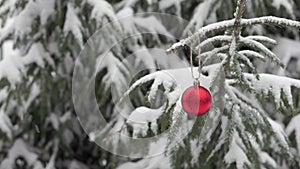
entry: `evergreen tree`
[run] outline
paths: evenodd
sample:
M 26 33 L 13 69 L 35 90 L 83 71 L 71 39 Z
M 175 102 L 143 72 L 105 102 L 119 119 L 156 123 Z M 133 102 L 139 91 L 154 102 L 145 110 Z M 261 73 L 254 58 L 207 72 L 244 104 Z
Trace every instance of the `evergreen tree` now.
M 231 1 L 213 0 L 190 1 L 184 0 L 144 0 L 140 1 L 116 0 L 112 1 L 98 0 L 14 0 L 10 1 L 0 0 L 0 42 L 3 51 L 0 64 L 0 169 L 19 168 L 72 168 L 193 168 L 300 168 L 300 142 L 299 109 L 300 87 L 299 76 L 299 33 L 300 23 L 292 20 L 299 20 L 299 2 L 291 0 L 284 1 L 280 0 Z M 168 140 L 164 139 L 145 145 L 150 153 L 165 149 L 166 153 L 150 158 L 135 159 L 116 156 L 102 149 L 92 142 L 104 137 L 96 130 L 101 126 L 93 115 L 83 116 L 76 114 L 72 99 L 72 89 L 82 89 L 72 82 L 73 69 L 76 61 L 83 65 L 91 63 L 97 64 L 101 59 L 102 63 L 98 68 L 91 67 L 84 72 L 79 72 L 83 81 L 87 81 L 92 72 L 96 72 L 95 93 L 99 107 L 104 117 L 109 123 L 105 134 L 115 136 L 107 141 L 112 147 L 126 146 L 126 140 L 121 134 L 137 138 L 145 138 L 168 131 Z M 186 54 L 190 48 L 201 49 L 202 69 L 201 83 L 210 89 L 213 97 L 213 106 L 208 114 L 195 118 L 188 117 L 181 109 L 180 96 L 187 84 L 192 83 Z M 124 93 L 130 96 L 133 107 L 125 107 L 128 118 L 121 117 L 115 110 L 117 106 L 110 100 L 123 97 Z M 181 36 L 186 37 L 189 31 L 195 32 L 192 36 L 185 38 L 174 44 L 167 52 L 178 51 L 179 58 L 174 55 L 159 58 L 153 47 L 166 49 L 174 42 L 174 38 L 167 38 Z M 189 21 L 177 25 L 154 14 L 143 14 L 143 12 L 160 12 L 177 15 Z M 134 119 L 141 120 L 141 113 L 153 113 L 143 119 L 148 123 L 141 125 L 134 124 Z M 90 56 L 87 60 L 76 60 L 83 50 Z M 78 119 L 88 128 L 88 135 L 83 131 Z M 143 69 L 141 73 L 132 78 L 132 72 Z M 154 147 L 161 140 L 165 146 Z M 176 77 L 176 83 L 169 75 Z M 159 72 L 153 69 L 166 69 Z M 86 42 L 90 47 L 84 49 Z M 94 34 L 94 39 L 87 40 Z M 107 48 L 112 48 L 107 55 Z M 142 32 L 152 32 L 147 35 Z M 129 90 L 125 91 L 129 84 Z

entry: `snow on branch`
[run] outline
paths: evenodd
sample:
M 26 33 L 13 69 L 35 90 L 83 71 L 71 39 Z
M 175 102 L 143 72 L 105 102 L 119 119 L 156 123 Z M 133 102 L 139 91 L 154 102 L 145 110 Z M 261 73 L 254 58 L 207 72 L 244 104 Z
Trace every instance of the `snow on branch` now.
M 215 36 L 207 39 L 201 42 L 196 48 L 197 51 L 199 47 L 203 48 L 212 44 L 219 42 L 229 42 L 227 43 L 231 42 L 232 38 L 232 36 L 224 35 L 218 35 L 220 36 Z
M 266 47 L 261 43 L 255 40 L 248 38 L 241 38 L 240 40 L 242 44 L 243 44 L 251 48 L 253 48 L 253 50 L 256 50 L 263 53 L 264 54 L 271 60 L 282 67 L 284 67 L 283 63 L 280 60 L 271 50 Z
M 2 110 L 0 110 L 0 131 L 4 132 L 10 140 L 11 138 L 12 140 L 12 138 L 13 134 L 12 136 L 13 125 L 10 119 L 6 113 Z
M 284 94 L 290 106 L 293 107 L 293 100 L 291 88 L 292 87 L 300 88 L 300 80 L 298 80 L 286 77 L 268 74 L 259 74 L 260 80 L 258 80 L 251 74 L 245 73 L 244 76 L 251 81 L 254 86 L 253 86 L 257 93 L 261 93 L 262 91 L 266 96 L 270 91 L 275 98 L 275 102 L 277 105 L 279 107 L 284 105 L 282 98 L 282 94 Z
M 23 157 L 25 161 L 26 161 L 28 166 L 32 166 L 32 168 L 42 168 L 43 165 L 42 164 L 39 160 L 39 155 L 34 152 L 33 152 L 31 147 L 27 146 L 29 145 L 21 139 L 18 139 L 11 144 L 13 144 L 9 151 L 8 150 L 7 157 L 1 162 L 0 167 L 1 169 L 6 168 L 12 168 L 15 166 L 15 162 L 18 157 Z
M 168 53 L 176 50 L 181 47 L 191 44 L 193 40 L 197 39 L 198 36 L 205 36 L 210 33 L 214 33 L 220 31 L 228 29 L 233 28 L 235 23 L 235 19 L 230 19 L 232 20 L 227 20 L 211 24 L 203 27 L 191 36 L 185 39 L 180 40 L 179 42 L 175 43 L 168 49 L 167 50 Z M 256 25 L 265 25 L 284 26 L 299 29 L 300 29 L 300 22 L 291 20 L 289 19 L 282 18 L 271 16 L 265 16 L 263 17 L 254 18 L 248 19 L 241 19 L 240 26 L 241 27 L 246 27 Z
M 246 149 L 246 147 L 243 143 L 242 139 L 239 136 L 236 130 L 234 130 L 233 138 L 231 142 L 229 150 L 226 154 L 224 159 L 227 164 L 236 163 L 236 167 L 239 169 L 241 169 L 245 167 L 250 165 L 250 162 L 248 158 L 246 153 L 245 153 L 244 149 Z M 238 153 L 238 157 L 237 155 Z
M 261 54 L 257 52 L 250 50 L 242 50 L 237 53 L 247 56 L 249 58 L 255 58 L 260 59 L 264 61 L 265 61 L 265 57 Z
M 212 57 L 213 56 L 217 55 L 218 56 L 217 54 L 221 54 L 221 52 L 226 52 L 227 49 L 228 51 L 229 47 L 230 46 L 226 45 L 224 46 L 223 46 L 219 48 L 214 48 L 213 50 L 206 52 L 203 53 L 198 56 L 199 57 L 203 59 L 203 64 L 207 63 Z
M 153 109 L 146 107 L 143 106 L 136 108 L 130 115 L 126 121 L 126 123 L 132 127 L 133 133 L 133 137 L 137 139 L 140 133 L 143 136 L 147 136 L 148 129 L 149 130 L 150 130 L 156 134 L 157 134 L 158 126 L 157 121 L 163 113 L 164 111 L 164 107 L 162 107 L 157 109 Z M 150 126 L 147 124 L 151 123 L 151 125 Z
M 8 18 L 4 20 L 4 18 L 2 23 L 3 27 L 0 30 L 0 43 L 2 43 L 12 34 L 14 34 L 15 38 L 15 39 L 19 38 L 21 39 L 30 34 L 30 36 L 33 30 L 32 27 L 38 18 L 41 25 L 41 26 L 45 26 L 53 15 L 55 15 L 55 1 L 51 0 L 52 1 L 41 0 L 37 0 L 35 1 L 28 1 L 28 3 L 25 3 L 24 9 L 22 10 L 17 9 L 17 1 L 8 1 L 3 3 L 5 4 L 0 5 L 0 13 L 1 17 L 5 18 L 3 16 L 5 12 L 9 12 L 10 13 Z
M 78 17 L 72 4 L 70 3 L 68 3 L 66 17 L 66 22 L 65 22 L 63 30 L 66 35 L 70 32 L 71 33 L 72 33 L 80 46 L 81 47 L 83 47 L 83 36 L 81 31 L 83 28 L 79 18 Z
M 271 38 L 264 36 L 255 35 L 253 36 L 248 36 L 244 38 L 249 39 L 263 43 L 264 43 L 272 45 L 277 45 L 277 41 Z
M 12 86 L 14 86 L 18 83 L 21 82 L 23 75 L 25 75 L 26 74 L 25 67 L 30 64 L 35 63 L 42 68 L 44 67 L 47 62 L 50 66 L 54 66 L 54 61 L 46 51 L 42 45 L 41 43 L 34 43 L 29 49 L 27 54 L 21 57 L 20 56 L 20 51 L 18 50 L 14 50 L 13 47 L 12 43 L 7 43 L 5 45 L 9 51 L 12 51 L 0 61 L 0 81 L 4 78 L 6 78 Z
M 294 131 L 295 133 L 297 145 L 297 148 L 300 156 L 300 122 L 299 124 L 300 118 L 300 114 L 299 114 L 297 115 L 291 119 L 290 123 L 287 125 L 286 130 L 287 135 L 290 136 Z

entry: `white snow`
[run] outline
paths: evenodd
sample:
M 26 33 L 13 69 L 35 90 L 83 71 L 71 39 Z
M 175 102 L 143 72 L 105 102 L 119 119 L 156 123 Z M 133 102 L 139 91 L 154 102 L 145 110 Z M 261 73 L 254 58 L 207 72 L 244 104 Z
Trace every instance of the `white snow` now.
M 268 153 L 264 152 L 260 152 L 260 154 L 259 155 L 262 163 L 266 163 L 273 167 L 273 168 L 277 168 L 278 167 L 276 162 Z
M 133 0 L 129 1 L 125 0 L 124 2 L 123 0 L 124 5 L 124 9 L 126 7 L 132 7 L 139 1 L 137 0 Z
M 262 148 L 264 147 L 260 147 L 260 146 L 256 141 L 255 139 L 250 139 L 251 144 L 258 155 L 261 163 L 261 167 L 264 168 L 263 164 L 267 164 L 273 167 L 274 168 L 278 168 L 276 161 L 266 152 L 262 151 Z M 261 137 L 261 133 L 259 129 L 257 133 L 258 134 L 260 138 Z M 250 133 L 249 136 L 251 137 Z M 260 141 L 262 141 L 261 138 Z
M 7 99 L 8 93 L 8 87 L 5 87 L 1 89 L 0 92 L 0 103 L 1 103 L 6 100 L 4 99 Z
M 61 122 L 59 123 L 65 123 L 66 121 L 71 119 L 71 117 L 72 113 L 69 111 L 67 111 L 67 113 L 66 111 L 64 115 L 60 117 L 59 121 Z
M 273 6 L 279 10 L 282 5 L 286 10 L 286 11 L 290 13 L 290 15 L 294 17 L 293 8 L 294 2 L 290 0 L 273 0 L 272 2 L 272 6 Z
M 265 60 L 265 57 L 261 54 L 257 52 L 250 50 L 242 50 L 237 53 L 244 55 L 245 55 L 250 58 L 257 58 L 263 60 Z
M 274 45 L 277 45 L 277 41 L 268 37 L 259 35 L 251 35 L 253 36 L 248 36 L 244 37 L 244 38 L 253 40 L 261 42 L 263 42 Z
M 150 101 L 154 100 L 158 91 L 158 87 L 162 84 L 162 79 L 155 79 L 153 84 L 152 85 L 148 96 L 148 100 Z
M 0 3 L 2 3 L 3 3 L 1 7 L 0 9 L 0 13 L 1 15 L 6 11 L 12 12 L 15 8 L 16 2 L 18 2 L 18 0 L 14 0 L 6 1 L 4 4 L 3 2 L 6 0 L 1 0 Z
M 19 111 L 18 114 L 20 118 L 20 120 L 23 120 L 23 117 L 25 113 L 26 113 L 28 109 L 35 100 L 39 95 L 40 94 L 40 90 L 39 86 L 35 83 L 33 83 L 31 87 L 31 89 L 27 98 L 25 99 L 24 100 L 22 109 L 23 107 L 22 111 Z M 32 79 L 29 80 L 32 81 Z
M 9 18 L 6 20 L 6 24 L 5 22 L 4 26 L 1 27 L 0 32 L 0 42 L 2 42 L 7 38 L 9 37 L 12 32 L 13 34 L 14 29 L 13 28 L 14 24 L 14 20 L 13 18 Z
M 2 110 L 0 110 L 0 130 L 6 134 L 8 138 L 12 139 L 12 134 L 13 126 L 10 120 L 10 119 L 6 113 Z
M 278 168 L 276 161 L 266 152 L 261 150 L 263 147 L 260 147 L 260 146 L 256 141 L 255 139 L 251 139 L 248 141 L 250 141 L 254 149 L 258 155 L 262 164 L 260 165 L 263 167 L 262 163 L 263 164 L 267 164 L 273 167 L 274 168 Z M 259 132 L 257 134 L 261 135 L 260 130 L 258 130 Z
M 167 144 L 167 140 L 165 139 L 161 139 L 154 143 L 150 144 L 149 147 L 149 154 L 157 154 L 154 156 L 149 158 L 141 159 L 140 161 L 136 162 L 128 162 L 121 165 L 116 168 L 119 169 L 171 169 L 171 160 L 168 155 L 167 157 L 165 154 L 160 153 L 162 149 L 164 149 Z
M 145 46 L 138 46 L 136 45 L 132 47 L 135 52 L 134 53 L 136 59 L 135 61 L 135 65 L 138 65 L 143 64 L 145 66 L 144 69 L 149 69 L 149 70 L 152 74 L 156 68 L 156 66 L 154 58 L 149 51 Z
M 237 169 L 242 169 L 246 166 L 251 164 L 247 156 L 247 155 L 244 150 L 245 150 L 245 146 L 243 143 L 236 130 L 235 130 L 233 134 L 233 137 L 230 145 L 229 150 L 226 154 L 224 159 L 227 164 L 230 164 L 236 162 L 236 165 Z
M 159 0 L 159 5 L 160 9 L 165 10 L 173 6 L 177 7 L 176 8 L 176 15 L 179 17 L 181 17 L 181 3 L 187 0 L 161 0 L 160 2 Z
M 257 80 L 254 75 L 246 73 L 243 75 L 248 79 L 252 81 L 253 87 L 258 93 L 263 92 L 266 96 L 270 90 L 275 98 L 275 101 L 277 105 L 278 106 L 282 105 L 281 92 L 282 89 L 284 93 L 288 100 L 288 102 L 293 108 L 293 102 L 291 90 L 291 86 L 295 87 L 300 88 L 300 80 L 294 79 L 287 77 L 269 74 L 259 74 L 261 80 Z
M 170 37 L 174 38 L 173 35 L 168 32 L 168 31 L 157 18 L 153 16 L 148 16 L 150 17 L 136 17 L 135 16 L 134 21 L 137 27 L 139 27 L 144 29 L 147 30 L 142 32 L 145 33 L 152 33 L 152 35 L 156 35 L 153 33 L 161 34 L 166 36 L 170 38 Z
M 71 169 L 89 169 L 86 165 L 76 160 L 72 160 L 69 165 L 68 168 Z
M 211 153 L 208 157 L 207 160 L 208 160 L 213 157 L 216 152 L 220 150 L 221 147 L 225 142 L 227 135 L 226 130 L 228 126 L 228 117 L 224 116 L 222 116 L 221 121 L 221 126 L 222 132 L 220 136 L 219 137 L 218 143 L 215 147 Z
M 55 1 L 53 0 L 37 0 L 36 2 L 38 7 L 40 11 L 39 10 L 40 14 L 40 21 L 42 26 L 46 24 L 48 21 L 49 17 L 51 17 L 51 15 L 55 14 L 55 8 L 54 10 L 55 5 Z
M 113 7 L 106 1 L 104 0 L 87 0 L 93 7 L 92 13 L 91 14 L 91 18 L 94 18 L 98 20 L 96 21 L 101 21 L 103 16 L 106 15 L 109 17 L 113 18 L 113 20 L 116 20 L 116 18 Z
M 300 71 L 300 42 L 295 40 L 280 37 L 276 38 L 278 45 L 273 48 L 273 52 L 282 60 L 283 64 L 287 66 L 292 57 L 296 58 L 298 59 L 297 64 L 296 71 Z M 279 75 L 285 75 L 285 71 L 286 67 L 284 69 L 280 69 L 278 72 Z
M 0 165 L 0 169 L 4 169 L 13 168 L 13 167 L 15 163 L 15 159 L 20 156 L 22 156 L 27 162 L 28 166 L 32 166 L 36 169 L 42 165 L 38 160 L 38 155 L 32 152 L 27 149 L 28 145 L 22 140 L 21 139 L 17 139 L 14 143 L 11 149 L 9 150 L 7 158 L 3 160 L 1 164 Z
M 66 35 L 69 33 L 71 33 L 73 34 L 75 38 L 78 42 L 81 47 L 83 46 L 83 38 L 81 30 L 82 30 L 82 26 L 80 21 L 78 17 L 72 4 L 73 3 L 68 3 L 67 9 L 66 20 L 64 24 L 64 26 L 63 30 Z
M 47 120 L 49 120 L 51 123 L 54 129 L 57 130 L 59 129 L 59 120 L 56 114 L 52 113 L 51 113 Z
M 128 63 L 127 64 L 126 60 L 121 61 L 111 52 L 107 52 L 109 53 L 98 56 L 96 63 L 96 68 L 97 72 L 106 68 L 108 73 L 103 77 L 103 83 L 107 85 L 106 87 L 112 87 L 111 84 L 115 85 L 113 89 L 115 90 L 116 97 L 121 97 L 121 96 L 128 85 L 130 79 L 126 78 L 125 74 L 126 75 L 130 75 L 126 67 Z
M 216 15 L 215 17 L 217 7 L 220 3 L 216 3 L 216 1 L 212 0 L 205 0 L 196 7 L 195 11 L 196 11 L 191 19 L 183 34 L 187 34 L 187 32 L 193 29 L 200 29 L 203 25 L 208 23 L 212 23 L 216 21 Z M 209 11 L 212 9 L 213 9 L 213 11 Z M 214 5 L 216 6 L 213 6 Z
M 157 125 L 156 120 L 161 116 L 163 112 L 163 108 L 156 109 L 152 109 L 145 107 L 138 107 L 131 113 L 127 119 L 127 123 L 131 125 L 133 128 L 133 137 L 137 137 L 139 135 L 137 134 L 142 134 L 144 137 L 147 133 L 148 129 L 148 123 L 151 122 L 151 129 L 155 134 L 157 131 Z
M 21 79 L 21 75 L 24 71 L 24 67 L 22 63 L 16 55 L 20 54 L 19 53 L 19 51 L 13 49 L 13 43 L 10 41 L 7 42 L 3 44 L 3 46 L 4 49 L 2 61 L 1 59 L 0 64 L 0 79 L 5 78 L 7 78 L 10 83 L 13 84 L 20 81 Z
M 236 48 L 236 40 L 235 36 L 233 36 L 229 50 L 230 57 L 231 55 L 233 59 L 234 54 L 235 56 Z
M 164 49 L 154 48 L 148 49 L 149 51 L 149 52 L 156 61 L 157 64 L 159 68 L 164 69 L 168 69 L 185 68 L 189 66 L 189 65 L 187 61 L 185 59 L 183 60 L 173 53 L 167 54 Z
M 197 50 L 200 46 L 202 48 L 206 46 L 213 46 L 213 43 L 216 42 L 231 42 L 232 40 L 232 36 L 224 35 L 217 35 L 219 36 L 214 36 L 210 38 L 208 38 L 202 41 L 196 48 Z
M 10 22 L 6 25 L 8 29 L 7 31 L 11 31 L 12 32 L 14 31 L 16 36 L 22 37 L 31 32 L 32 31 L 32 27 L 31 27 L 35 19 L 40 18 L 41 25 L 45 25 L 50 16 L 55 14 L 54 5 L 55 1 L 53 0 L 39 0 L 33 1 L 35 0 L 30 0 L 26 5 L 24 9 L 18 15 L 14 17 L 12 25 Z M 14 2 L 12 0 L 12 2 L 11 7 Z
M 300 156 L 300 114 L 297 115 L 291 119 L 291 120 L 287 126 L 285 132 L 286 130 L 286 133 L 288 136 L 292 134 L 292 132 L 295 132 L 295 136 L 297 145 L 298 153 Z
M 249 38 L 240 38 L 240 41 L 248 46 L 249 46 L 255 50 L 259 52 L 261 52 L 265 54 L 270 60 L 276 63 L 281 63 L 281 62 L 275 54 L 269 49 L 261 43 L 255 40 L 253 40 Z
M 21 56 L 20 52 L 18 50 L 14 50 L 12 47 L 12 42 L 8 42 L 8 43 L 4 45 L 4 51 L 11 51 L 9 52 L 4 52 L 3 58 L 0 62 L 0 79 L 5 78 L 7 78 L 11 85 L 13 86 L 17 83 L 21 81 L 22 78 L 25 73 L 25 67 L 31 63 L 35 63 L 41 67 L 44 67 L 45 63 L 44 59 L 45 60 L 51 65 L 53 64 L 53 61 L 50 56 L 49 53 L 48 54 L 40 43 L 34 43 L 31 47 L 28 52 L 25 56 Z
M 225 60 L 223 59 L 227 57 L 227 55 L 225 53 L 227 52 L 230 47 L 229 45 L 225 45 L 223 46 L 218 48 L 214 48 L 213 50 L 206 52 L 204 52 L 200 54 L 200 58 L 202 59 L 204 65 L 205 64 L 209 61 L 209 60 L 215 58 L 213 57 L 217 58 L 221 58 L 221 60 Z M 221 53 L 222 51 L 223 53 Z
M 283 125 L 282 125 L 275 121 L 270 118 L 268 118 L 268 120 L 271 125 L 273 130 L 276 134 L 277 139 L 279 140 L 281 145 L 282 145 L 286 148 L 289 148 L 289 146 L 286 139 L 286 135 L 284 131 Z
M 25 65 L 32 64 L 30 63 L 35 63 L 39 66 L 43 68 L 45 65 L 44 59 L 45 60 L 51 65 L 54 66 L 54 62 L 51 57 L 49 53 L 46 51 L 42 45 L 43 44 L 38 43 L 34 43 L 29 50 L 27 54 L 23 57 L 22 58 L 24 59 L 22 59 Z
M 203 147 L 203 145 L 198 143 L 200 142 L 196 139 L 192 139 L 194 140 L 190 140 L 189 146 L 190 146 L 192 158 L 191 160 L 191 164 L 195 165 L 199 160 L 199 157 Z

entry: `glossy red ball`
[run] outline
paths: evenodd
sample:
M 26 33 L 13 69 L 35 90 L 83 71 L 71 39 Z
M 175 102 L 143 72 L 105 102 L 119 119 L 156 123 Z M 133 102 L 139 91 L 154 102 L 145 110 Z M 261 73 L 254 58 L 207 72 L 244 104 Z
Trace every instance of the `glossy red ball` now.
M 192 86 L 187 89 L 184 92 L 181 99 L 182 106 L 185 112 L 186 112 L 191 115 L 195 116 L 199 116 L 204 114 L 208 112 L 212 104 L 212 98 L 210 92 L 205 88 L 201 86 Z

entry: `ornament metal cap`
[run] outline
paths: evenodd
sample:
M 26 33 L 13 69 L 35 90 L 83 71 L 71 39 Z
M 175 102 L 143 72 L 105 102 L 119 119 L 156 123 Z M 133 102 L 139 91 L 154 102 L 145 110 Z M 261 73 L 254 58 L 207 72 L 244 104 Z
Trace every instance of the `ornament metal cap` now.
M 193 84 L 195 85 L 193 86 L 200 86 L 200 81 L 197 79 L 196 79 Z

